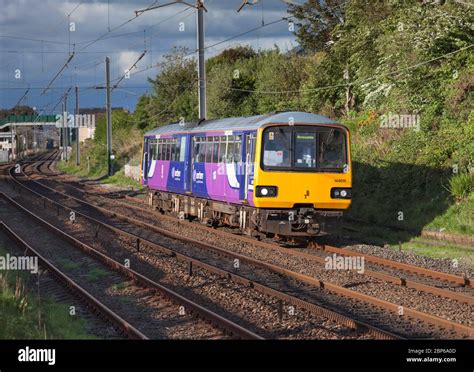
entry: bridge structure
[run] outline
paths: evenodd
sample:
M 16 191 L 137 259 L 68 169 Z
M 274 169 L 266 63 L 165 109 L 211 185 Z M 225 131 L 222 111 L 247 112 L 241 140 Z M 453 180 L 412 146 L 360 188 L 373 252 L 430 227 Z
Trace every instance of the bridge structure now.
M 0 120 L 0 163 L 14 161 L 36 152 L 49 146 L 59 146 L 61 136 L 57 127 L 57 122 L 56 115 L 12 115 Z

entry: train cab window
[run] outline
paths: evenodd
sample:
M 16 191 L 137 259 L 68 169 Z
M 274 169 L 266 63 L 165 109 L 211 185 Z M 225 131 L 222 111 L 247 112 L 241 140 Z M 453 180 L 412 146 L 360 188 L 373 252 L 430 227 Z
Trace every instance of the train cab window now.
M 315 131 L 309 132 L 296 131 L 294 134 L 294 139 L 295 143 L 294 150 L 295 157 L 294 163 L 295 167 L 300 168 L 314 168 L 316 165 L 316 137 L 317 135 Z
M 277 127 L 273 128 L 267 129 L 264 134 L 263 162 L 264 166 L 275 167 L 291 167 L 291 136 L 292 138 L 291 128 L 287 127 Z
M 319 155 L 318 153 L 319 163 L 320 167 L 325 168 L 344 168 L 345 162 L 346 145 L 345 137 L 339 129 L 330 129 L 332 130 L 320 134 L 319 139 Z
M 270 127 L 263 132 L 262 157 L 261 164 L 264 169 L 289 169 L 328 172 L 343 172 L 344 166 L 347 162 L 347 156 L 346 135 L 344 129 L 334 127 L 312 126 L 299 126 L 295 127 Z

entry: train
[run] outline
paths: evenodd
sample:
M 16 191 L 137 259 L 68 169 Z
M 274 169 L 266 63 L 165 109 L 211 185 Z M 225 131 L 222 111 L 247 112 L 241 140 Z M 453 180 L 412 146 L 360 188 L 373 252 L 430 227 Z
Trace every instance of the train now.
M 350 133 L 347 127 L 325 116 L 304 112 L 275 112 L 263 115 L 175 123 L 158 127 L 145 133 L 142 146 L 141 182 L 146 191 L 146 202 L 163 213 L 172 215 L 180 219 L 197 220 L 209 226 L 225 226 L 259 238 L 263 237 L 290 240 L 327 235 L 327 222 L 341 217 L 343 212 L 350 207 L 352 196 L 352 171 L 350 147 Z

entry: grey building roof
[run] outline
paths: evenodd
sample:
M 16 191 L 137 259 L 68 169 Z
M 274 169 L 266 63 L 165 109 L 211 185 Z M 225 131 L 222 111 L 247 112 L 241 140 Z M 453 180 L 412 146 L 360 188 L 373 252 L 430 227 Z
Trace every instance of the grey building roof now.
M 200 122 L 187 122 L 183 124 L 176 123 L 159 127 L 145 133 L 145 135 L 151 135 L 164 134 L 176 132 L 186 132 L 191 133 L 215 130 L 248 130 L 257 129 L 268 124 L 288 124 L 291 120 L 296 124 L 337 124 L 337 122 L 329 118 L 315 114 L 303 112 L 281 112 L 262 115 L 208 120 Z

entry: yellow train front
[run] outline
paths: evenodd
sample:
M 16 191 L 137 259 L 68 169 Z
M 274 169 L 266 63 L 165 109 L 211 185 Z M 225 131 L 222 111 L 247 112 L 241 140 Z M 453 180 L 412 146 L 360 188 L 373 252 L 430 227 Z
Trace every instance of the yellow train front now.
M 325 225 L 328 219 L 340 217 L 351 204 L 352 174 L 350 147 L 350 135 L 347 128 L 324 116 L 301 112 L 283 112 L 256 116 L 202 121 L 198 123 L 174 124 L 158 128 L 145 134 L 144 145 L 142 180 L 148 191 L 149 203 L 165 213 L 173 214 L 181 218 L 196 219 L 211 226 L 222 225 L 232 226 L 248 234 L 289 238 L 319 236 L 325 233 Z

